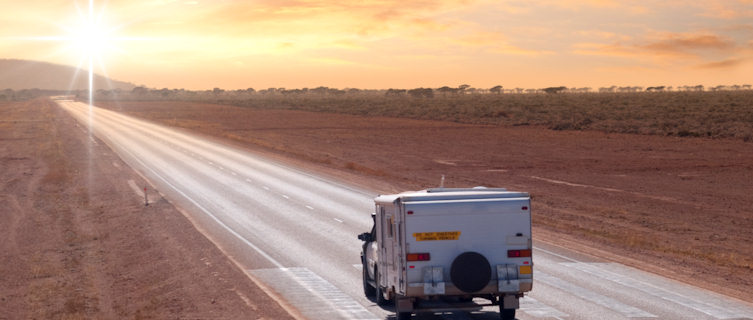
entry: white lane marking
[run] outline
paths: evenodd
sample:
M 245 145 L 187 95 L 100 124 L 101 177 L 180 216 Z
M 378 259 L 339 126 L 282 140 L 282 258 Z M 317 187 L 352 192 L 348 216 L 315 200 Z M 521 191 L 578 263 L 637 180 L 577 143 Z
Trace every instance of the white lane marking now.
M 633 318 L 643 317 L 650 318 L 656 318 L 657 316 L 632 306 L 620 302 L 612 298 L 600 294 L 568 282 L 556 277 L 540 271 L 536 272 L 536 280 L 551 286 L 563 290 L 589 302 L 594 303 L 615 311 L 626 317 Z
M 709 303 L 710 297 L 704 297 L 705 301 L 698 299 L 694 299 L 681 294 L 670 291 L 647 282 L 641 281 L 631 277 L 606 270 L 607 265 L 616 265 L 612 263 L 598 263 L 594 264 L 586 263 L 560 263 L 560 264 L 595 276 L 610 281 L 644 292 L 655 297 L 679 304 L 683 306 L 709 315 L 718 319 L 753 318 L 753 313 L 748 313 L 742 310 L 735 310 L 731 308 L 734 306 L 718 306 L 720 302 Z M 681 292 L 688 292 L 686 289 Z M 753 310 L 748 310 L 748 312 L 753 312 Z
M 541 248 L 537 246 L 533 246 L 534 251 L 537 252 L 543 252 L 547 254 L 551 255 L 573 262 L 580 262 L 576 260 L 553 252 Z
M 624 190 L 616 189 L 612 188 L 608 188 L 582 184 L 572 183 L 564 181 L 551 179 L 535 176 L 530 176 L 530 178 L 548 182 L 555 184 L 559 184 L 564 185 L 576 187 L 593 188 L 595 189 L 613 192 L 624 192 Z
M 524 312 L 532 316 L 540 318 L 552 318 L 560 320 L 563 318 L 570 316 L 565 313 L 547 305 L 538 301 L 530 296 L 526 296 L 520 300 L 520 309 Z
M 635 196 L 647 198 L 655 200 L 670 202 L 674 203 L 695 205 L 695 204 L 684 201 L 670 197 L 664 196 L 658 196 L 646 194 L 638 192 L 630 191 L 619 189 L 589 185 L 574 183 L 558 180 L 551 179 L 535 176 L 528 176 L 531 178 L 539 180 L 548 182 L 554 184 L 564 185 L 573 187 L 592 188 L 597 190 L 608 191 L 606 192 L 625 193 L 630 194 Z
M 361 271 L 363 269 L 363 265 L 359 263 L 360 264 L 353 264 L 352 266 L 358 270 Z
M 231 174 L 234 176 L 237 176 L 237 173 L 232 171 L 231 170 Z
M 211 161 L 208 161 L 208 165 L 209 164 L 213 166 L 215 164 Z
M 221 170 L 225 170 L 225 168 L 221 166 L 219 166 L 217 167 Z
M 248 178 L 247 178 L 244 180 L 250 183 L 254 182 L 250 179 Z
M 305 207 L 310 210 L 314 210 L 314 208 L 308 205 L 305 206 Z
M 290 197 L 284 194 L 281 194 L 282 197 L 286 199 L 290 199 Z
M 270 190 L 270 188 L 266 186 L 263 186 L 263 190 L 264 189 L 268 191 Z
M 305 316 L 311 319 L 379 319 L 341 290 L 315 273 L 306 268 L 299 267 L 295 268 L 265 269 L 249 270 L 247 271 L 267 283 L 289 302 L 295 306 Z
M 343 220 L 337 218 L 333 218 L 334 220 L 340 223 L 343 223 Z

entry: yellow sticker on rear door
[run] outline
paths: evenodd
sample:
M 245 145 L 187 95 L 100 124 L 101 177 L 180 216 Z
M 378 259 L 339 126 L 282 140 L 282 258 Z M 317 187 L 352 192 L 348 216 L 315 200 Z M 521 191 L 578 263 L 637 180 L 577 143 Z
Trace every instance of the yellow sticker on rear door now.
M 436 232 L 414 233 L 413 235 L 417 241 L 425 241 L 448 240 L 458 240 L 461 233 L 460 231 L 449 231 L 445 232 Z

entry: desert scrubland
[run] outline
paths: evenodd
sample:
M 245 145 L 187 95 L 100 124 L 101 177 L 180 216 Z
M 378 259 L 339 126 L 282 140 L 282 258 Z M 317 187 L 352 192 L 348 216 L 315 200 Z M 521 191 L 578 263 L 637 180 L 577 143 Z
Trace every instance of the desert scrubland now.
M 118 94 L 104 91 L 98 93 L 97 97 L 102 100 L 161 101 L 181 101 L 231 105 L 261 109 L 310 111 L 368 116 L 378 116 L 500 126 L 538 126 L 556 130 L 585 130 L 612 133 L 625 133 L 651 135 L 730 138 L 753 142 L 753 90 L 717 91 L 687 91 L 580 93 L 464 94 L 443 93 L 437 89 L 427 89 L 424 95 L 414 95 L 387 90 L 369 90 L 307 89 L 260 91 L 239 90 L 233 91 L 137 90 Z

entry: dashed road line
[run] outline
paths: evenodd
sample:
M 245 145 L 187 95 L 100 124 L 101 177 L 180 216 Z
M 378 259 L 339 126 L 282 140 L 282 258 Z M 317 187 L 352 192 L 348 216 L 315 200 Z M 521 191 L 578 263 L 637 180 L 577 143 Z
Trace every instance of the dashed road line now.
M 600 294 L 590 290 L 571 283 L 556 277 L 540 271 L 538 271 L 536 275 L 538 281 L 567 292 L 587 301 L 601 306 L 614 311 L 628 318 L 656 318 L 657 316 L 635 307 L 625 304 L 614 299 Z
M 310 210 L 314 210 L 314 208 L 308 205 L 305 206 L 305 207 Z
M 290 199 L 290 197 L 284 194 L 281 194 L 282 197 L 286 199 Z
M 753 315 L 740 310 L 735 310 L 729 306 L 717 306 L 715 302 L 708 301 L 708 297 L 697 299 L 667 290 L 648 282 L 639 280 L 621 273 L 620 274 L 606 270 L 605 266 L 610 266 L 610 264 L 600 263 L 560 263 L 560 265 L 566 266 L 582 272 L 587 273 L 602 279 L 614 282 L 627 287 L 641 291 L 655 297 L 672 302 L 676 303 L 683 306 L 709 315 L 718 319 L 735 319 L 751 317 Z

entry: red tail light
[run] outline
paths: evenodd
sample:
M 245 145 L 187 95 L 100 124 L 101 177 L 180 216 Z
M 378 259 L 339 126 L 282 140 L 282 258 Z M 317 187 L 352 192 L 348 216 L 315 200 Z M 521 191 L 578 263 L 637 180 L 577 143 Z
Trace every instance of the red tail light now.
M 430 254 L 428 253 L 408 253 L 406 259 L 408 261 L 429 261 L 430 259 Z
M 510 258 L 527 257 L 531 257 L 532 252 L 531 251 L 530 249 L 526 249 L 524 250 L 508 250 L 507 254 L 509 259 Z

